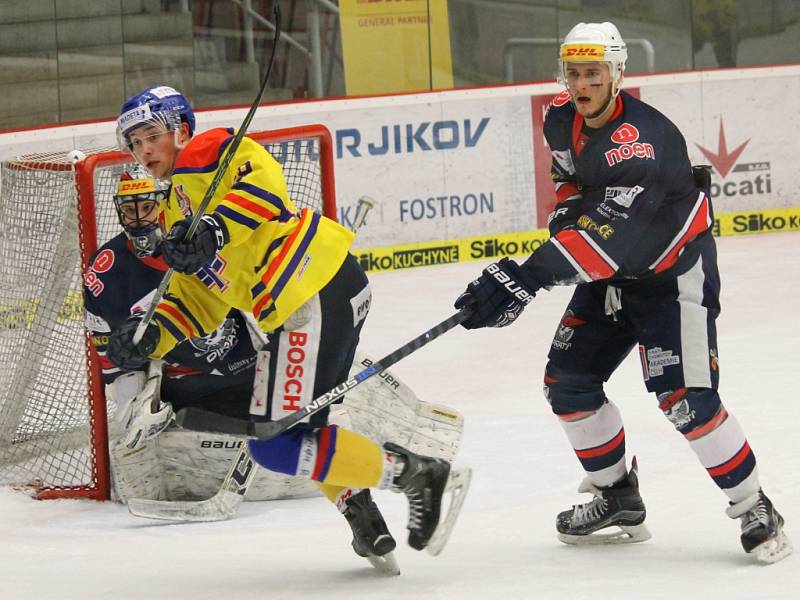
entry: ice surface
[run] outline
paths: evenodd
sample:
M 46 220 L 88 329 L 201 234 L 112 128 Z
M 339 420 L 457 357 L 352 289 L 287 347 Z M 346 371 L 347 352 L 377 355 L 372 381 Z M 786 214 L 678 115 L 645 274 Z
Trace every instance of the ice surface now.
M 459 462 L 474 467 L 472 488 L 449 544 L 437 559 L 412 550 L 402 542 L 396 551 L 403 575 L 386 579 L 351 551 L 347 522 L 322 498 L 245 504 L 236 519 L 222 523 L 173 525 L 137 519 L 117 504 L 86 501 L 36 501 L 0 488 L 0 597 L 7 599 L 308 599 L 538 599 L 542 600 L 687 598 L 800 599 L 799 554 L 769 567 L 754 564 L 738 545 L 738 523 L 725 517 L 726 497 L 714 486 L 683 439 L 657 409 L 655 398 L 645 392 L 637 357 L 630 355 L 606 389 L 624 414 L 628 452 L 637 454 L 652 539 L 645 543 L 611 547 L 568 547 L 555 540 L 554 515 L 582 498 L 575 491 L 583 475 L 563 433 L 542 396 L 542 375 L 550 340 L 570 292 L 564 288 L 541 293 L 510 329 L 467 332 L 458 327 L 393 367 L 422 399 L 451 405 L 463 413 L 467 422 Z M 800 548 L 800 456 L 796 455 L 800 409 L 796 356 L 800 343 L 800 232 L 718 239 L 723 286 L 719 339 L 722 401 L 741 422 L 758 459 L 764 489 L 787 520 L 787 532 Z M 378 357 L 386 354 L 453 313 L 452 301 L 486 263 L 466 263 L 372 275 L 374 304 L 363 335 L 363 349 Z M 405 539 L 406 505 L 401 495 L 378 491 L 375 496 L 398 540 Z

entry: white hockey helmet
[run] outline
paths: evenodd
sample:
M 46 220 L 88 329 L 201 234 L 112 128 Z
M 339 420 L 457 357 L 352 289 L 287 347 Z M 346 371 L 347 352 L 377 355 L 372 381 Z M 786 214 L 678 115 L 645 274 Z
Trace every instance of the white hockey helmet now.
M 612 86 L 612 97 L 618 94 L 627 58 L 627 47 L 616 26 L 610 22 L 600 23 L 578 23 L 566 35 L 560 47 L 559 70 L 559 83 L 566 84 L 566 64 L 576 62 L 605 62 L 609 64 Z

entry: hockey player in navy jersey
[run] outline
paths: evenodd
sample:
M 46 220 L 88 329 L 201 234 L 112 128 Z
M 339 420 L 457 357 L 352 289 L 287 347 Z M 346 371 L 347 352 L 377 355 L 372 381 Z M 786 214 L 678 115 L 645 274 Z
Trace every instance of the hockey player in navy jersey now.
M 166 238 L 160 246 L 166 263 L 177 272 L 138 345 L 132 342 L 139 320 L 133 318 L 111 333 L 107 351 L 108 360 L 122 368 L 135 370 L 148 361 L 163 357 L 181 342 L 217 328 L 232 308 L 252 314 L 268 341 L 271 359 L 266 402 L 280 394 L 293 411 L 346 380 L 371 299 L 368 279 L 349 250 L 354 233 L 308 208 L 299 210 L 289 195 L 280 164 L 256 141 L 244 136 L 220 182 L 192 239 L 184 240 L 192 216 L 218 172 L 222 157 L 234 137 L 233 130 L 218 128 L 194 135 L 194 116 L 185 98 L 175 90 L 162 85 L 137 94 L 125 101 L 117 124 L 120 142 L 154 177 L 171 180 L 171 193 L 161 205 Z M 391 443 L 380 445 L 354 431 L 328 424 L 326 408 L 303 423 L 270 440 L 250 440 L 248 447 L 255 461 L 271 471 L 315 480 L 326 497 L 334 502 L 351 488 L 366 489 L 364 504 L 352 508 L 365 512 L 376 510 L 366 488 L 384 488 L 405 494 L 409 503 L 409 545 L 419 550 L 428 546 L 435 532 L 442 544 L 461 504 L 451 504 L 450 519 L 440 521 L 442 498 L 449 484 L 463 475 L 461 490 L 466 493 L 467 473 L 451 470 L 449 461 L 419 455 Z M 278 363 L 290 350 L 304 355 L 302 370 Z
M 689 443 L 705 470 L 729 499 L 728 516 L 741 519 L 741 540 L 744 550 L 764 562 L 775 562 L 792 552 L 780 515 L 761 489 L 754 455 L 737 420 L 724 407 L 717 392 L 719 369 L 715 322 L 718 315 L 720 285 L 712 227 L 713 219 L 707 171 L 691 166 L 683 136 L 673 123 L 657 110 L 620 90 L 627 56 L 626 46 L 614 24 L 607 23 L 579 23 L 568 33 L 560 49 L 560 77 L 567 89 L 551 103 L 543 129 L 552 153 L 552 173 L 557 201 L 548 221 L 551 239 L 521 264 L 505 258 L 487 267 L 456 301 L 457 308 L 472 304 L 476 313 L 463 325 L 468 328 L 509 326 L 542 288 L 578 284 L 553 338 L 544 379 L 545 394 L 587 475 L 578 491 L 593 493 L 594 499 L 557 515 L 558 538 L 566 543 L 638 542 L 648 538 L 635 458 L 627 470 L 624 429 L 619 409 L 606 397 L 603 386 L 628 353 L 638 345 L 647 389 L 657 396 L 659 408 Z

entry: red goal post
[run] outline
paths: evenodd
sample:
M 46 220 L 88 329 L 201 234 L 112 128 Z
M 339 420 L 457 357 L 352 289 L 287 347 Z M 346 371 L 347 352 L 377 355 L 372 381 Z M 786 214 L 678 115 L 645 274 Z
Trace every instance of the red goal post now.
M 40 498 L 84 497 L 103 500 L 110 497 L 107 423 L 116 406 L 106 400 L 99 363 L 84 327 L 81 282 L 86 263 L 99 246 L 121 231 L 112 200 L 118 178 L 132 160 L 129 155 L 110 148 L 85 150 L 85 157 L 73 163 L 68 152 L 33 154 L 2 162 L 0 170 L 0 256 L 0 402 L 0 485 L 18 487 Z M 336 208 L 332 138 L 323 125 L 309 125 L 247 134 L 267 148 L 283 166 L 290 196 L 300 208 L 309 207 L 336 220 Z

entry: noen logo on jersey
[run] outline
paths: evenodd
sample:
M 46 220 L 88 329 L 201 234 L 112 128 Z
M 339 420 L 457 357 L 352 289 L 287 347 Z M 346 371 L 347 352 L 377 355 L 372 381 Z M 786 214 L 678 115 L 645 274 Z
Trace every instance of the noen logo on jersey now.
M 584 62 L 603 61 L 605 51 L 603 44 L 565 44 L 562 48 L 561 57 L 564 62 Z
M 633 158 L 641 158 L 655 160 L 655 154 L 653 146 L 648 143 L 639 142 L 639 130 L 633 125 L 628 123 L 624 123 L 617 128 L 611 136 L 611 140 L 620 145 L 607 151 L 604 155 L 609 166 L 613 166 L 625 160 Z

